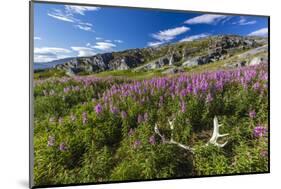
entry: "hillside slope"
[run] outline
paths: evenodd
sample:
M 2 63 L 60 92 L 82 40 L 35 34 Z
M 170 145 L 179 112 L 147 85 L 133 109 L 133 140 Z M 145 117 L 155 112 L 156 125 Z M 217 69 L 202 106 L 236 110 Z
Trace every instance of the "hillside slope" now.
M 262 49 L 267 51 L 266 44 L 267 46 L 267 39 L 259 37 L 246 37 L 234 35 L 221 35 L 219 36 L 213 36 L 191 41 L 168 44 L 157 47 L 153 47 L 138 49 L 131 49 L 119 52 L 104 53 L 89 57 L 81 57 L 73 58 L 62 64 L 55 65 L 54 68 L 58 70 L 65 71 L 66 74 L 71 76 L 79 74 L 89 74 L 107 71 L 124 70 L 132 70 L 138 72 L 148 71 L 166 68 L 170 68 L 164 73 L 173 73 L 183 69 L 186 67 L 191 67 L 208 64 L 220 61 L 224 61 L 229 63 L 229 66 L 242 66 L 250 61 L 246 62 L 240 58 L 235 61 L 232 57 L 245 52 L 249 50 L 258 48 L 264 46 Z M 258 51 L 254 51 L 250 54 L 253 59 L 253 55 L 258 54 Z M 259 62 L 260 58 L 259 58 L 255 62 Z M 227 60 L 232 60 L 231 62 Z

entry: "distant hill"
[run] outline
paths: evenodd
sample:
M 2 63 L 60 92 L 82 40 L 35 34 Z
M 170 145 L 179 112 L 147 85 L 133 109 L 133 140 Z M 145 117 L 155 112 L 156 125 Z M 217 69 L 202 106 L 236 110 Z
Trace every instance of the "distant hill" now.
M 72 59 L 76 59 L 72 57 L 73 58 L 68 58 L 56 60 L 48 62 L 34 62 L 34 70 L 44 69 L 51 68 L 55 67 L 56 65 L 63 64 L 72 60 Z

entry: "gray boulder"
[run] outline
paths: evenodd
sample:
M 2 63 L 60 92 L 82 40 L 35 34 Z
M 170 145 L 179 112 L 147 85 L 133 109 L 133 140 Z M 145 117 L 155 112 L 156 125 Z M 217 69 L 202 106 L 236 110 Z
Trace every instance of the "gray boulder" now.
M 185 61 L 182 65 L 184 67 L 188 67 L 197 66 L 198 64 L 198 57 L 194 57 L 194 58 L 189 59 Z

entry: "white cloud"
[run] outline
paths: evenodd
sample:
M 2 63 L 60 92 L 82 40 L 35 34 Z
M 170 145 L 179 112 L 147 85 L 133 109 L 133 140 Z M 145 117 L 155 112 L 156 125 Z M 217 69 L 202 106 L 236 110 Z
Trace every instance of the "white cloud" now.
M 231 24 L 245 25 L 251 25 L 256 23 L 256 20 L 248 21 L 247 20 L 245 17 L 241 17 L 239 21 L 238 22 L 234 22 Z
M 96 45 L 95 45 L 92 47 L 100 50 L 109 50 L 115 47 L 116 47 L 116 45 L 112 43 L 108 42 L 97 42 Z
M 226 16 L 226 17 L 218 21 L 219 22 L 222 24 L 224 24 L 233 18 L 235 17 L 233 16 Z
M 253 21 L 249 21 L 244 23 L 240 23 L 240 25 L 251 25 L 256 23 L 256 21 L 254 19 Z
M 172 40 L 177 36 L 182 34 L 190 30 L 190 28 L 188 27 L 182 26 L 180 27 L 172 28 L 160 31 L 156 33 L 150 35 L 155 39 L 159 41 L 149 42 L 148 41 L 147 46 L 151 47 L 155 47 L 163 44 Z
M 48 12 L 48 16 L 52 17 L 59 20 L 69 22 L 74 22 L 74 20 L 72 20 L 72 19 L 68 17 L 63 15 L 60 15 L 49 13 Z
M 197 34 L 199 35 L 194 35 L 186 37 L 180 40 L 180 42 L 191 41 L 202 38 L 209 36 L 209 34 Z
M 48 62 L 59 59 L 70 57 L 70 55 L 71 51 L 67 49 L 63 48 L 51 47 L 43 47 L 39 48 L 34 48 L 34 61 L 37 62 Z
M 78 25 L 80 24 L 76 25 L 75 26 L 75 27 L 85 31 L 93 31 L 92 28 L 92 27 L 84 25 Z
M 47 14 L 48 16 L 52 17 L 61 21 L 70 22 L 72 23 L 77 22 L 77 19 L 74 18 L 73 15 L 62 11 L 58 9 L 53 9 L 53 11 L 52 12 Z
M 114 42 L 119 43 L 123 43 L 123 41 L 121 40 L 114 40 Z
M 223 15 L 207 14 L 205 14 L 200 16 L 194 17 L 185 21 L 184 23 L 187 24 L 215 24 L 220 21 L 228 17 L 229 16 Z
M 85 31 L 94 32 L 93 27 L 92 29 L 92 24 L 91 23 L 87 23 L 81 22 L 79 21 L 77 25 L 74 25 L 74 27 L 78 28 Z
M 94 25 L 90 24 L 92 23 L 82 22 L 80 20 L 79 24 L 86 26 L 90 26 L 90 27 Z
M 96 40 L 99 42 L 96 42 L 93 46 L 91 43 L 87 43 L 86 46 L 90 48 L 102 50 L 100 51 L 106 51 L 111 50 L 118 45 L 112 42 L 113 41 L 117 43 L 123 43 L 123 41 L 121 40 L 102 40 L 104 39 L 100 37 L 96 37 Z
M 159 33 L 152 34 L 152 37 L 160 41 L 169 41 L 173 39 L 178 35 L 182 34 L 190 30 L 190 28 L 183 26 L 182 27 L 178 27 L 165 30 L 161 31 L 157 32 Z
M 42 38 L 40 37 L 35 36 L 34 39 L 35 40 L 42 40 Z
M 47 53 L 51 52 L 56 53 L 70 53 L 71 51 L 67 49 L 63 48 L 51 47 L 44 47 L 40 48 L 36 48 L 34 49 L 34 53 Z
M 96 54 L 92 48 L 86 47 L 71 47 L 72 50 L 78 52 L 78 56 L 81 57 L 92 56 Z
M 69 13 L 76 14 L 84 15 L 86 11 L 96 11 L 100 9 L 100 7 L 96 7 L 90 6 L 92 7 L 86 6 L 79 6 L 69 5 L 65 5 L 66 12 L 67 10 Z
M 261 29 L 254 31 L 248 34 L 248 36 L 266 36 L 268 33 L 268 28 L 261 28 Z
M 98 10 L 97 7 L 90 7 L 76 6 L 72 6 L 66 5 L 64 10 L 57 9 L 53 9 L 52 12 L 47 14 L 48 16 L 52 17 L 61 21 L 73 23 L 76 28 L 86 31 L 90 31 L 91 32 L 93 31 L 92 26 L 94 26 L 90 23 L 81 21 L 81 20 L 74 17 L 75 14 L 79 14 L 84 15 L 85 10 L 86 11 L 89 11 Z
M 165 42 L 161 41 L 163 42 L 159 41 L 156 41 L 158 42 L 149 42 L 148 41 L 147 46 L 152 47 L 156 47 L 161 45 Z

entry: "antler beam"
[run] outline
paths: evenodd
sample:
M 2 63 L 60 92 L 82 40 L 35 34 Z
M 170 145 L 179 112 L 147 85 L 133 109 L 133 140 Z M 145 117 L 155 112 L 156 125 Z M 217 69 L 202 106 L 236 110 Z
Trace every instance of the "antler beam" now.
M 167 140 L 164 135 L 161 134 L 158 128 L 157 124 L 155 124 L 154 130 L 157 135 L 159 135 L 162 140 L 163 143 L 166 144 L 174 144 L 182 148 L 191 152 L 192 153 L 194 153 L 194 149 L 188 146 L 182 144 L 173 140 L 173 132 L 172 133 L 171 131 L 171 136 L 170 140 Z M 174 127 L 174 123 L 173 125 L 174 120 L 170 121 L 171 120 L 168 120 L 170 127 L 171 130 L 173 131 Z

